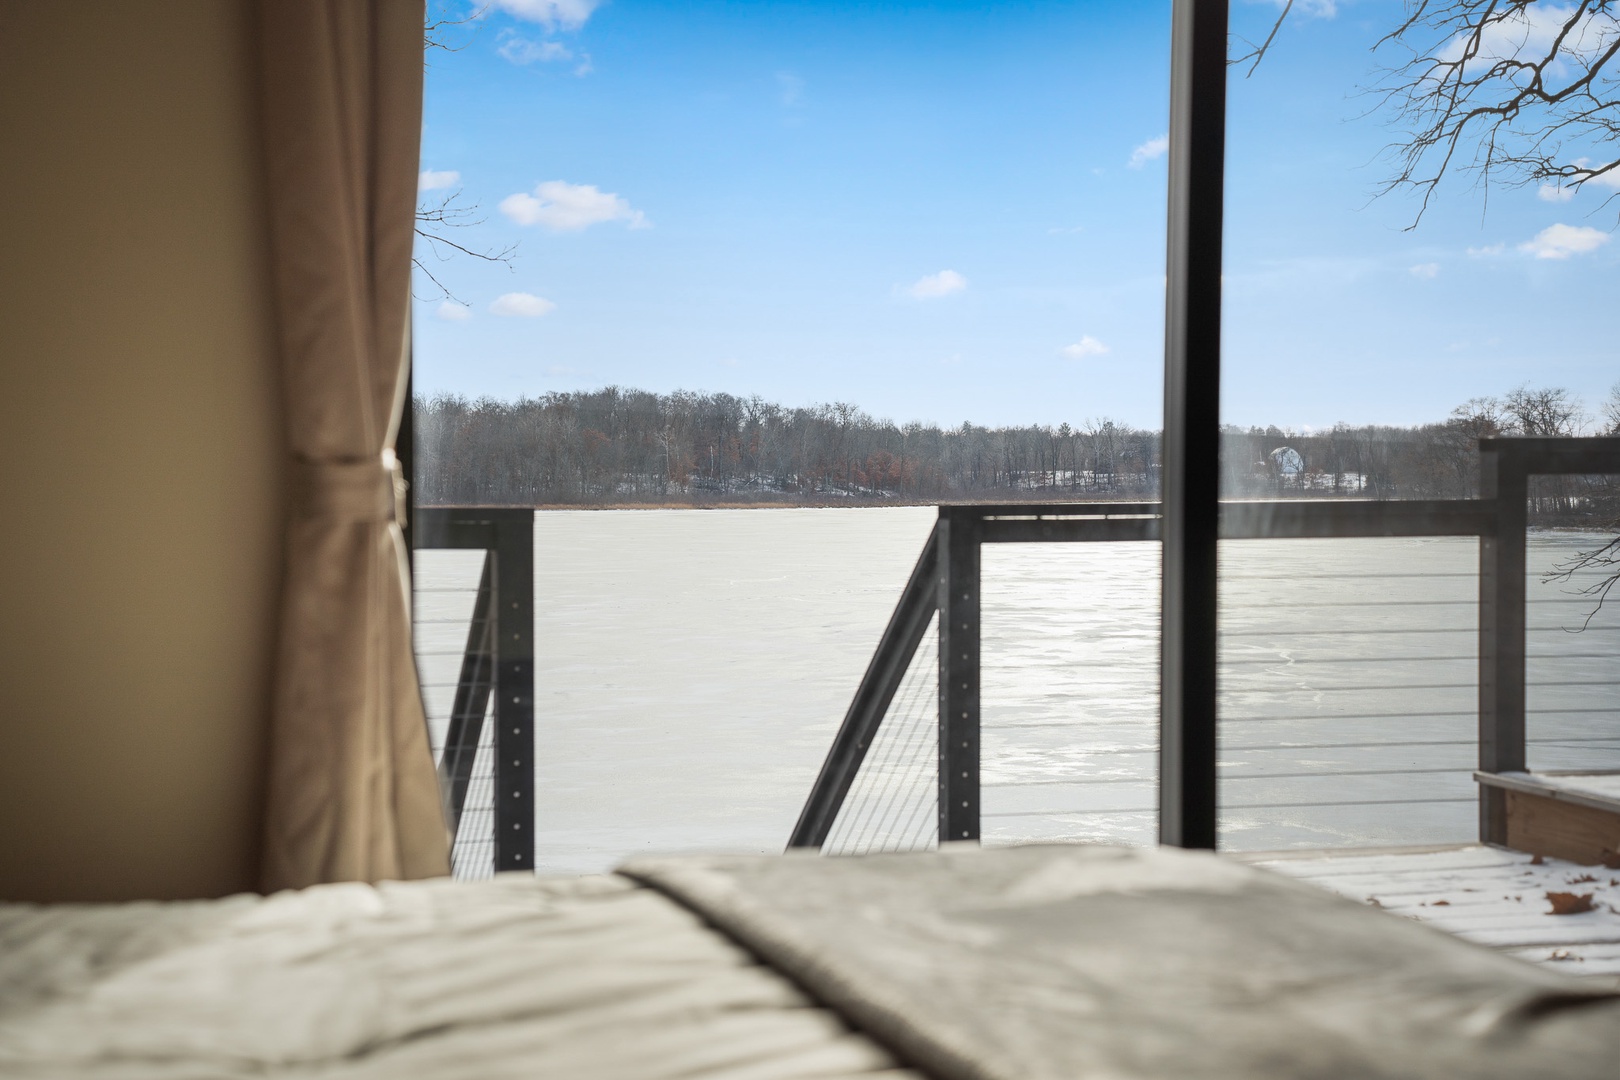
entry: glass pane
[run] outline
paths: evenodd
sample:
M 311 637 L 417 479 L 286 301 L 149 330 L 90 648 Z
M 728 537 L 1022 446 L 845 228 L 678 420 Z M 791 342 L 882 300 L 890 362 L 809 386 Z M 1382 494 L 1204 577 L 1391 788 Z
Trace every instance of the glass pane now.
M 942 502 L 1150 498 L 1156 493 L 1161 383 L 1169 3 L 1088 6 L 1045 0 L 1025 5 L 580 4 L 551 19 L 524 18 L 534 5 L 496 3 L 467 23 L 447 6 L 428 53 L 414 385 L 416 496 L 421 505 L 535 508 L 537 867 L 595 871 L 642 850 L 781 850 Z M 998 827 L 997 835 L 1151 839 L 1157 598 L 1152 544 L 1081 544 L 987 557 L 985 693 L 988 781 L 1001 785 L 1065 777 L 1072 788 L 1031 804 L 1016 788 L 986 789 L 995 811 L 1086 808 L 1086 815 Z M 929 785 L 916 779 L 937 683 L 922 649 L 862 777 L 835 847 L 928 843 Z M 902 789 L 914 828 L 890 821 Z M 1124 818 L 1090 812 L 1121 797 Z
M 1613 38 L 1608 14 L 1560 44 L 1520 12 L 1489 5 L 1287 5 L 1233 5 L 1234 54 L 1250 57 L 1230 71 L 1224 280 L 1223 497 L 1297 501 L 1309 508 L 1342 499 L 1340 536 L 1358 531 L 1381 538 L 1230 538 L 1221 547 L 1221 842 L 1250 849 L 1468 843 L 1478 839 L 1479 634 L 1497 624 L 1479 610 L 1480 537 L 1494 525 L 1467 519 L 1468 506 L 1434 506 L 1374 525 L 1381 507 L 1418 500 L 1475 500 L 1481 493 L 1481 438 L 1593 436 L 1617 419 L 1610 329 L 1596 313 L 1608 306 L 1612 184 L 1566 182 L 1614 156 L 1554 102 L 1533 105 L 1497 129 L 1451 113 L 1447 95 L 1463 78 L 1468 106 L 1498 103 L 1512 90 L 1483 64 L 1453 64 L 1475 30 L 1491 60 L 1554 56 L 1555 81 L 1599 58 L 1592 45 Z M 1613 767 L 1612 612 L 1578 635 L 1564 631 L 1592 608 L 1565 583 L 1545 580 L 1558 560 L 1614 537 L 1620 514 L 1599 515 L 1601 486 L 1575 477 L 1531 480 L 1528 693 L 1531 767 Z M 1424 141 L 1437 117 L 1457 138 Z

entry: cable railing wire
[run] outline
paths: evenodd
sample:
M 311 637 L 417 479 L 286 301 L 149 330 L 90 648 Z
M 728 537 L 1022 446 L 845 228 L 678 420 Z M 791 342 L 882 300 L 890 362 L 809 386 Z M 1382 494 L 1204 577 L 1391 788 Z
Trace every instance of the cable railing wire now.
M 480 584 L 480 568 L 469 560 L 442 551 L 418 550 L 415 557 L 418 582 L 413 590 L 419 610 L 412 622 L 419 645 L 415 652 L 422 680 L 432 751 L 442 777 L 458 774 L 465 777 L 465 793 L 451 851 L 452 875 L 460 879 L 486 878 L 494 875 L 494 791 L 492 670 L 474 664 L 469 685 L 462 684 L 469 675 L 466 644 L 453 648 L 421 648 L 424 627 L 435 642 L 444 640 L 447 627 L 465 644 L 488 620 L 475 618 Z M 471 749 L 471 762 L 446 761 L 446 756 L 456 751 L 447 745 L 452 719 L 451 696 L 427 691 L 464 690 L 469 699 L 486 699 L 477 742 Z
M 1223 804 L 1221 810 L 1226 811 L 1277 809 L 1302 809 L 1343 807 L 1477 803 L 1477 798 L 1472 795 L 1465 797 L 1449 797 L 1365 800 L 1336 800 Z M 985 818 L 1025 818 L 1112 814 L 1157 813 L 1157 807 L 1143 808 L 1100 808 L 1088 807 L 1041 810 L 985 812 Z
M 493 702 L 480 732 L 460 820 L 452 850 L 452 874 L 456 879 L 473 880 L 494 877 L 494 821 Z
M 1289 569 L 1223 574 L 1220 668 L 1221 730 L 1262 736 L 1221 741 L 1222 783 L 1231 785 L 1220 806 L 1225 826 L 1264 813 L 1323 815 L 1405 806 L 1424 813 L 1451 815 L 1458 830 L 1473 828 L 1471 814 L 1453 812 L 1478 801 L 1472 791 L 1478 682 L 1472 669 L 1463 678 L 1387 678 L 1415 672 L 1411 665 L 1477 665 L 1478 624 L 1456 625 L 1450 612 L 1479 606 L 1475 596 L 1366 595 L 1368 582 L 1434 580 L 1475 582 L 1478 570 L 1436 567 L 1420 573 L 1340 573 L 1300 567 L 1301 584 L 1320 583 L 1329 591 L 1307 599 L 1256 597 L 1252 587 L 1273 586 Z M 1588 694 L 1620 686 L 1618 679 L 1557 666 L 1611 659 L 1616 654 L 1594 648 L 1613 640 L 1610 627 L 1593 626 L 1586 648 L 1546 642 L 1548 616 L 1579 608 L 1582 597 L 1533 595 L 1526 599 L 1543 618 L 1529 621 L 1529 660 L 1543 667 L 1526 678 L 1526 688 L 1552 706 L 1531 711 L 1562 726 L 1552 733 L 1530 733 L 1528 743 L 1560 753 L 1611 753 L 1620 747 L 1620 735 L 1593 735 L 1568 726 L 1620 716 L 1620 709 L 1597 708 L 1579 698 L 1553 701 L 1547 695 Z M 1031 778 L 986 775 L 982 786 L 1000 801 L 982 812 L 999 839 L 1035 838 L 1043 827 L 1019 822 L 1108 819 L 1156 813 L 1146 806 L 1039 806 L 1041 792 L 1095 787 L 1099 792 L 1156 783 L 1157 745 L 1137 746 L 1086 746 L 1079 761 L 1115 762 L 1135 775 L 1091 775 L 1077 760 L 1067 776 Z M 1086 729 L 1069 718 L 997 720 L 986 716 L 983 731 L 1051 740 L 1071 734 L 1084 741 Z M 1350 633 L 1359 635 L 1357 649 L 1385 638 L 1401 641 L 1405 652 L 1380 649 L 1371 655 L 1295 655 L 1297 639 L 1306 639 L 1315 652 Z M 1267 739 L 1265 734 L 1290 730 L 1327 734 L 1337 729 L 1352 738 Z M 1403 695 L 1424 695 L 1438 707 L 1376 708 Z M 1118 662 L 1085 657 L 1069 662 L 1077 670 L 1100 673 Z M 1319 711 L 1286 708 L 1285 702 L 1305 696 L 1339 708 Z M 1408 760 L 1368 764 L 1366 752 L 1388 749 Z M 1472 543 L 1458 543 L 1455 557 L 1477 559 Z M 1390 730 L 1391 738 L 1355 738 L 1353 732 Z M 1237 769 L 1234 755 L 1271 769 Z M 1242 799 L 1242 793 L 1259 794 L 1272 784 L 1282 785 L 1268 797 Z M 1326 791 L 1297 790 L 1301 781 L 1328 784 Z M 1364 694 L 1372 709 L 1342 710 Z M 1465 795 L 1452 785 L 1469 785 Z
M 937 615 L 926 631 L 889 706 L 822 849 L 827 854 L 861 854 L 870 852 L 921 850 L 936 845 L 938 829 L 936 771 L 938 766 Z

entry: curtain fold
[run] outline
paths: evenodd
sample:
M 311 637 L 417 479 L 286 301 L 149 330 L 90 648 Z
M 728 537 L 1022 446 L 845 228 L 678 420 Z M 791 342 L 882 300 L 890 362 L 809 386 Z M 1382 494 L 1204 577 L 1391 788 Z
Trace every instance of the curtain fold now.
M 260 0 L 259 15 L 264 143 L 288 443 L 293 458 L 283 601 L 273 705 L 262 886 L 265 891 L 332 881 L 414 878 L 448 873 L 448 844 L 411 647 L 404 542 L 396 517 L 397 466 L 393 454 L 407 365 L 410 276 L 421 125 L 423 10 L 420 0 Z

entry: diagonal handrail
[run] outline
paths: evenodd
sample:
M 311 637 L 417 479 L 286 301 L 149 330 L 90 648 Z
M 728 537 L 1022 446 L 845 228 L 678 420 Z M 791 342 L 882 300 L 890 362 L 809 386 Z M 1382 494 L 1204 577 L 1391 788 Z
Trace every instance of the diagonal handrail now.
M 845 716 L 789 841 L 788 848 L 820 848 L 825 842 L 885 714 L 939 605 L 935 578 L 939 530 L 936 523 L 913 570 Z

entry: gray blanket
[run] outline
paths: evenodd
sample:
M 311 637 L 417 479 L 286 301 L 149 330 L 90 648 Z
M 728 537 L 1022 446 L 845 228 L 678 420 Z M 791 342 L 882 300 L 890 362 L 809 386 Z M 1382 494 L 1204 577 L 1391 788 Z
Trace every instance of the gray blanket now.
M 1563 1077 L 1611 1080 L 1620 1074 L 1620 999 L 1413 923 L 1215 856 L 1172 851 L 1082 847 L 1027 847 L 838 859 L 810 857 L 635 860 L 621 871 L 678 899 L 909 1061 L 940 1078 L 1309 1077 Z
M 492 881 L 324 886 L 267 897 L 241 896 L 217 901 L 51 906 L 0 903 L 0 1076 L 8 1080 L 397 1080 L 673 1080 L 698 1077 L 732 1080 L 909 1080 L 882 1051 L 678 905 L 621 877 L 554 879 L 507 874 Z

